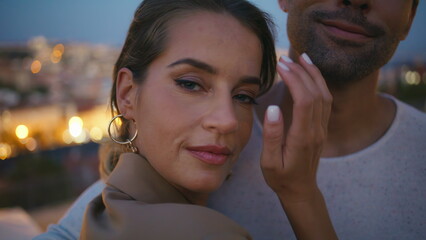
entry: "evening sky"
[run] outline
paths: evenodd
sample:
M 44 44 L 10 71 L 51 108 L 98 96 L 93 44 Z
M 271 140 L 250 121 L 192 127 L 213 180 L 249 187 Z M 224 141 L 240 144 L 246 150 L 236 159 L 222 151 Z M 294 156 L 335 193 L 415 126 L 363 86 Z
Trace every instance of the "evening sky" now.
M 23 43 L 36 36 L 44 36 L 50 40 L 60 42 L 87 42 L 97 44 L 103 44 L 119 46 L 123 43 L 132 15 L 141 0 L 0 0 L 0 44 Z M 409 36 L 400 46 L 396 55 L 397 59 L 411 59 L 415 57 L 426 59 L 426 4 L 424 0 L 420 0 L 419 8 Z M 250 0 L 267 12 L 271 14 L 277 26 L 278 33 L 277 46 L 281 48 L 288 48 L 289 44 L 285 33 L 286 15 L 279 9 L 277 0 Z

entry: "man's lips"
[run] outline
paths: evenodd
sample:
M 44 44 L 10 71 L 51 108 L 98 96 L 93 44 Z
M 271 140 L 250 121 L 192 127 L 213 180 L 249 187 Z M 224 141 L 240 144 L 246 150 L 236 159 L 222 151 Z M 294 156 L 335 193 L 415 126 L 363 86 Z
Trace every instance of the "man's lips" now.
M 329 32 L 337 37 L 342 38 L 349 40 L 357 41 L 368 40 L 374 37 L 374 35 L 364 28 L 358 25 L 356 25 L 343 21 L 327 20 L 325 20 L 321 22 Z
M 228 158 L 232 153 L 228 148 L 224 146 L 214 145 L 206 145 L 202 146 L 193 146 L 187 147 L 187 149 L 191 154 L 192 155 L 198 159 L 208 164 L 217 165 L 221 165 L 225 164 Z

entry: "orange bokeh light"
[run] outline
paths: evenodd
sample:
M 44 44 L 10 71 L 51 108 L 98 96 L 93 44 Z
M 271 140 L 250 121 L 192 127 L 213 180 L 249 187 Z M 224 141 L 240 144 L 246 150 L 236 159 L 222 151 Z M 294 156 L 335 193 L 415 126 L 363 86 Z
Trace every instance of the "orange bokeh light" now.
M 32 64 L 31 65 L 31 72 L 34 74 L 36 74 L 40 72 L 42 67 L 42 63 L 38 60 L 34 60 Z
M 64 52 L 64 45 L 62 44 L 58 44 L 54 46 L 56 47 L 53 48 L 53 52 L 58 51 L 60 54 L 61 56 Z

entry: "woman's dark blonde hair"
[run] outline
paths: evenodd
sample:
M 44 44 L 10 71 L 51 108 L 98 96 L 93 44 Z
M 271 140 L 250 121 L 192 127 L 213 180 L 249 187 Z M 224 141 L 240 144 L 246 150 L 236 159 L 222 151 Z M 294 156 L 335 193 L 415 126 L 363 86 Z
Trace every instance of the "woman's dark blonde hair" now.
M 235 18 L 243 25 L 252 31 L 258 38 L 261 44 L 263 53 L 260 77 L 261 80 L 260 89 L 261 94 L 267 91 L 273 84 L 277 59 L 275 52 L 273 23 L 269 15 L 261 11 L 257 7 L 245 0 L 144 0 L 138 7 L 136 11 L 132 22 L 128 31 L 126 39 L 120 55 L 114 67 L 113 76 L 114 83 L 111 92 L 110 104 L 111 110 L 113 116 L 120 114 L 117 104 L 116 97 L 116 84 L 118 71 L 123 68 L 127 68 L 132 71 L 135 82 L 139 84 L 143 82 L 149 66 L 165 49 L 167 42 L 167 36 L 169 23 L 175 19 L 186 14 L 196 11 L 206 11 L 223 14 L 227 14 Z M 109 144 L 100 148 L 100 172 L 102 177 L 108 176 L 116 164 L 119 154 L 127 150 L 115 144 Z M 126 119 L 122 119 L 122 124 L 118 130 L 119 139 L 128 139 L 130 122 Z

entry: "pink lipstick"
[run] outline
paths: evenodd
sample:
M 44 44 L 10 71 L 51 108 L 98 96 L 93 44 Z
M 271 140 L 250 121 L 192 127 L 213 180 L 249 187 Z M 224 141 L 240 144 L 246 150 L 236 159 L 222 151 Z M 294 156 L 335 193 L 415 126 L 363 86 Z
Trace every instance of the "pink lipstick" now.
M 213 165 L 221 165 L 225 164 L 228 158 L 232 153 L 231 152 L 227 147 L 216 145 L 206 145 L 204 146 L 195 146 L 187 147 L 187 150 L 196 158 L 204 162 L 205 163 Z

